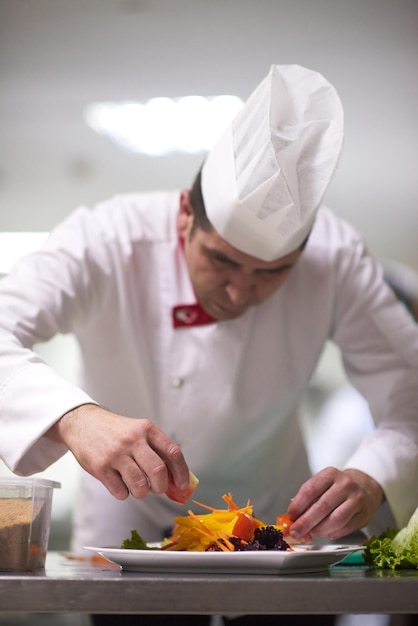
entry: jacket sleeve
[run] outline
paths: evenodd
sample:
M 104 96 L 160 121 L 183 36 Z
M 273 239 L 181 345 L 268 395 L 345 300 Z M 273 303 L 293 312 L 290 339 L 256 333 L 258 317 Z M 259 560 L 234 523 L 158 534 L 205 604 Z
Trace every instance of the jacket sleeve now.
M 418 504 L 418 328 L 411 316 L 383 280 L 381 267 L 368 254 L 360 237 L 347 254 L 347 248 L 336 260 L 336 291 L 333 338 L 341 349 L 344 368 L 350 381 L 367 400 L 376 427 L 365 439 L 347 462 L 346 467 L 356 468 L 370 475 L 381 484 L 398 526 L 404 526 Z
M 33 350 L 34 344 L 48 340 L 58 333 L 71 333 L 79 325 L 94 324 L 94 316 L 101 306 L 108 262 L 104 245 L 100 245 L 100 234 L 94 225 L 91 211 L 81 208 L 53 232 L 40 251 L 19 261 L 9 275 L 0 280 L 0 420 L 0 456 L 14 472 L 26 474 L 42 471 L 67 451 L 63 445 L 45 439 L 43 435 L 62 415 L 77 406 L 95 401 L 88 394 L 53 371 Z

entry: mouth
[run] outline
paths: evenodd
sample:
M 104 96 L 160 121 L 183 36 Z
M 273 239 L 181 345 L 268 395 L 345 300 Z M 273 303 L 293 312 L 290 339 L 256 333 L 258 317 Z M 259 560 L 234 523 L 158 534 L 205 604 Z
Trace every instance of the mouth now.
M 248 307 L 242 307 L 236 308 L 225 306 L 224 304 L 217 302 L 213 302 L 212 308 L 214 312 L 214 316 L 219 319 L 233 319 L 239 317 L 245 313 Z

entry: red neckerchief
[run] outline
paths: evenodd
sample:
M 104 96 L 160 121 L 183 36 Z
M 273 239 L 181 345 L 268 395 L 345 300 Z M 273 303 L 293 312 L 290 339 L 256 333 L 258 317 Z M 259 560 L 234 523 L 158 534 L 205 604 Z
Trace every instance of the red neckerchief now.
M 218 322 L 217 320 L 206 313 L 198 302 L 194 304 L 177 305 L 172 308 L 172 322 L 174 328 L 183 327 L 188 327 L 201 325 Z
M 217 320 L 205 312 L 198 301 L 193 304 L 180 304 L 172 307 L 172 323 L 174 328 L 197 326 L 217 322 Z M 182 249 L 184 251 L 184 242 L 182 238 L 179 238 L 179 242 Z

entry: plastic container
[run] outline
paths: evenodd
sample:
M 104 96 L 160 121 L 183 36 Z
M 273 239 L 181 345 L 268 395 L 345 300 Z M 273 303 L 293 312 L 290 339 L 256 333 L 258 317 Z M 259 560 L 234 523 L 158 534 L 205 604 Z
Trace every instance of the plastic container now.
M 0 478 L 0 571 L 33 571 L 44 567 L 48 545 L 50 530 L 53 489 L 61 487 L 60 483 L 44 479 L 7 477 L 9 478 Z

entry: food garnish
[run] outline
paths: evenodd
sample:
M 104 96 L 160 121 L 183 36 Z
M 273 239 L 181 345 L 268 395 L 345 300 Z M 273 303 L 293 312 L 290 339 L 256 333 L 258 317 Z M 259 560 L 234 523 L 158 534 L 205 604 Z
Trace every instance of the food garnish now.
M 289 543 L 304 543 L 312 541 L 312 537 L 309 533 L 303 536 L 299 539 L 294 538 L 291 534 L 291 528 L 293 521 L 288 514 L 279 514 L 276 519 L 276 525 L 281 528 L 284 536 Z
M 198 478 L 189 470 L 189 484 L 185 491 L 180 490 L 175 484 L 171 474 L 169 476 L 169 484 L 168 488 L 166 492 L 167 497 L 176 502 L 181 504 L 185 504 L 189 499 L 199 483 Z
M 249 500 L 244 507 L 239 507 L 234 501 L 231 493 L 222 495 L 227 505 L 227 509 L 219 509 L 194 501 L 199 506 L 211 513 L 197 514 L 190 510 L 187 516 L 179 516 L 174 519 L 174 528 L 171 536 L 165 539 L 161 545 L 161 550 L 176 551 L 222 551 L 226 552 L 239 551 L 272 550 L 286 551 L 292 549 L 284 537 L 284 526 L 267 524 L 254 517 L 253 508 Z M 123 542 L 122 548 L 135 549 L 149 548 L 136 531 L 132 531 L 132 538 Z
M 141 550 L 151 550 L 160 549 L 153 546 L 149 546 L 145 540 L 140 536 L 136 530 L 131 530 L 131 537 L 124 540 L 120 548 L 130 549 Z

